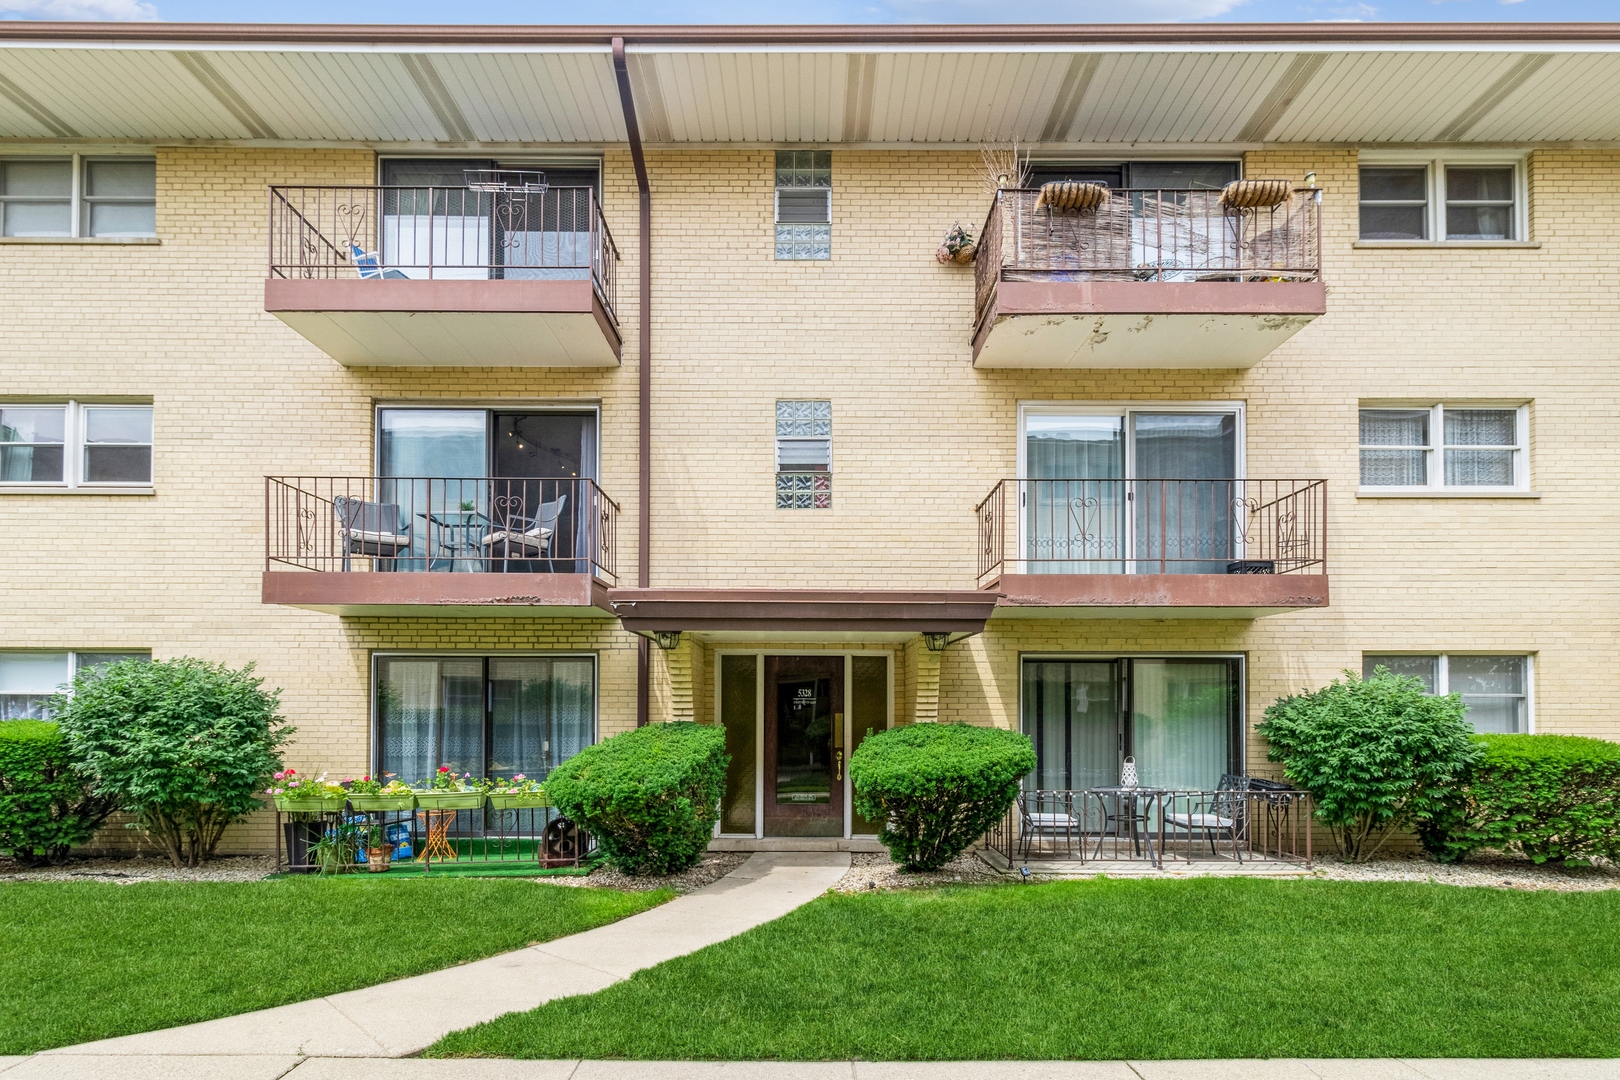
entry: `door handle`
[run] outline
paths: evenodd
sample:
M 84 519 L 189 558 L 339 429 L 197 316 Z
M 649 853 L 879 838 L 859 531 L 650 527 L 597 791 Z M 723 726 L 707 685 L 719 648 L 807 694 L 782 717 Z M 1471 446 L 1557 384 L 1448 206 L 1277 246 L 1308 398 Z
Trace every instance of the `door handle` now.
M 844 752 L 842 748 L 838 748 L 835 752 L 836 770 L 835 781 L 842 782 L 843 777 L 843 768 Z

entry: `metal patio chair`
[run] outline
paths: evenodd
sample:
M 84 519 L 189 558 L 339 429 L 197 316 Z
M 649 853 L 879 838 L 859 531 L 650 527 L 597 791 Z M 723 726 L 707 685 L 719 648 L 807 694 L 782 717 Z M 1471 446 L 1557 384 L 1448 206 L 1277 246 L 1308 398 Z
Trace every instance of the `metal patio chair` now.
M 412 543 L 411 522 L 400 523 L 399 505 L 392 503 L 371 502 L 346 496 L 334 496 L 332 503 L 342 540 L 342 565 L 345 572 L 351 570 L 351 556 L 356 554 L 376 558 L 397 558 L 407 553 Z
M 1171 811 L 1164 814 L 1164 822 L 1187 831 L 1190 843 L 1194 831 L 1201 832 L 1209 842 L 1212 856 L 1217 854 L 1216 839 L 1223 832 L 1232 845 L 1234 856 L 1240 864 L 1242 857 L 1238 839 L 1246 834 L 1246 796 L 1250 780 L 1246 775 L 1222 774 L 1212 798 L 1205 802 L 1202 809 L 1189 808 L 1185 813 Z
M 494 561 L 497 545 L 500 549 L 503 572 L 507 569 L 511 559 L 530 560 L 550 558 L 558 522 L 567 502 L 568 494 L 562 494 L 555 500 L 540 505 L 538 514 L 531 518 L 513 511 L 514 502 L 521 511 L 522 498 L 513 496 L 497 497 L 491 512 L 492 520 L 490 531 L 479 542 L 487 558 Z

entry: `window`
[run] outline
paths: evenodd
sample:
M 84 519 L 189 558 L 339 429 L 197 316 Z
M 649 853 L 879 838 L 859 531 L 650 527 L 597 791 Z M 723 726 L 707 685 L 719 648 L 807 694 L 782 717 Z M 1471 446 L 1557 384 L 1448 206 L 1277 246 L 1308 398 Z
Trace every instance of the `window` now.
M 778 508 L 830 509 L 831 427 L 831 401 L 794 400 L 776 402 L 776 504 Z
M 98 405 L 70 402 L 50 405 L 0 405 L 0 484 L 48 485 L 58 487 L 114 485 L 148 485 L 152 484 L 153 414 L 152 406 Z
M 1124 163 L 1031 161 L 1028 186 L 1033 189 L 1050 182 L 1065 181 L 1100 183 L 1111 188 L 1175 190 L 1219 189 L 1240 178 L 1240 163 L 1233 161 L 1149 161 L 1122 162 Z
M 76 673 L 127 659 L 150 660 L 150 652 L 60 652 L 10 651 L 0 653 L 0 720 L 45 719 L 49 717 L 48 703 L 57 690 L 71 683 Z
M 536 780 L 595 741 L 595 657 L 587 656 L 379 656 L 376 661 L 376 768 L 379 773 L 393 773 L 408 783 L 430 778 L 441 764 L 477 776 L 506 779 L 520 773 Z
M 775 259 L 780 260 L 830 260 L 830 226 L 831 180 L 830 151 L 777 151 L 776 156 L 775 225 Z
M 75 156 L 66 159 L 0 158 L 0 234 L 10 237 L 88 237 L 121 238 L 155 236 L 156 160 L 135 157 L 89 158 Z
M 1370 677 L 1376 668 L 1384 667 L 1394 674 L 1420 678 L 1430 694 L 1458 693 L 1467 709 L 1466 717 L 1478 733 L 1527 733 L 1530 729 L 1529 699 L 1530 657 L 1521 655 L 1429 654 L 1364 654 L 1363 677 Z
M 1431 489 L 1435 488 L 1502 489 L 1524 488 L 1529 477 L 1525 459 L 1527 407 L 1468 407 L 1437 405 L 1417 408 L 1364 408 L 1360 410 L 1360 485 L 1365 488 Z
M 1424 241 L 1440 238 L 1450 241 L 1514 241 L 1524 239 L 1519 197 L 1520 165 L 1512 163 L 1474 163 L 1466 161 L 1430 161 L 1418 163 L 1371 164 L 1360 167 L 1360 236 L 1361 240 Z

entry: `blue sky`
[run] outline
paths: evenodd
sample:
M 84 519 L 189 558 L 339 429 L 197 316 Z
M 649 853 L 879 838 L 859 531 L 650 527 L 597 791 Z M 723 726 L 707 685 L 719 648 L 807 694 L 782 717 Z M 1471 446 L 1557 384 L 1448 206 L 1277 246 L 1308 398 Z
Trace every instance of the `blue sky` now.
M 0 0 L 0 18 L 47 19 L 158 19 L 175 21 L 282 22 L 495 23 L 567 22 L 572 23 L 771 23 L 1046 22 L 1277 21 L 1357 20 L 1364 21 L 1604 21 L 1620 19 L 1620 0 L 1046 0 L 1036 3 L 1001 0 L 820 0 L 816 3 L 763 3 L 758 0 L 594 0 L 578 5 L 512 0 L 480 0 L 474 3 L 446 4 L 439 0 L 281 0 L 273 6 L 245 0 Z

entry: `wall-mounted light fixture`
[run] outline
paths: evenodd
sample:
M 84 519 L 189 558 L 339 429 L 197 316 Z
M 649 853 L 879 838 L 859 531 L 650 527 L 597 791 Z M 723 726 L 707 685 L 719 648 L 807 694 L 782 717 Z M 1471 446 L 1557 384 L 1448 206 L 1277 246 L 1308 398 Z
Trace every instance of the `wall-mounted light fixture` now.
M 926 632 L 922 634 L 927 650 L 938 652 L 944 650 L 950 642 L 951 635 L 947 632 Z
M 1306 173 L 1304 179 L 1305 186 L 1311 188 L 1316 187 L 1317 173 L 1313 170 Z
M 682 631 L 677 631 L 662 630 L 654 632 L 654 638 L 659 648 L 666 651 L 672 650 L 678 647 Z

